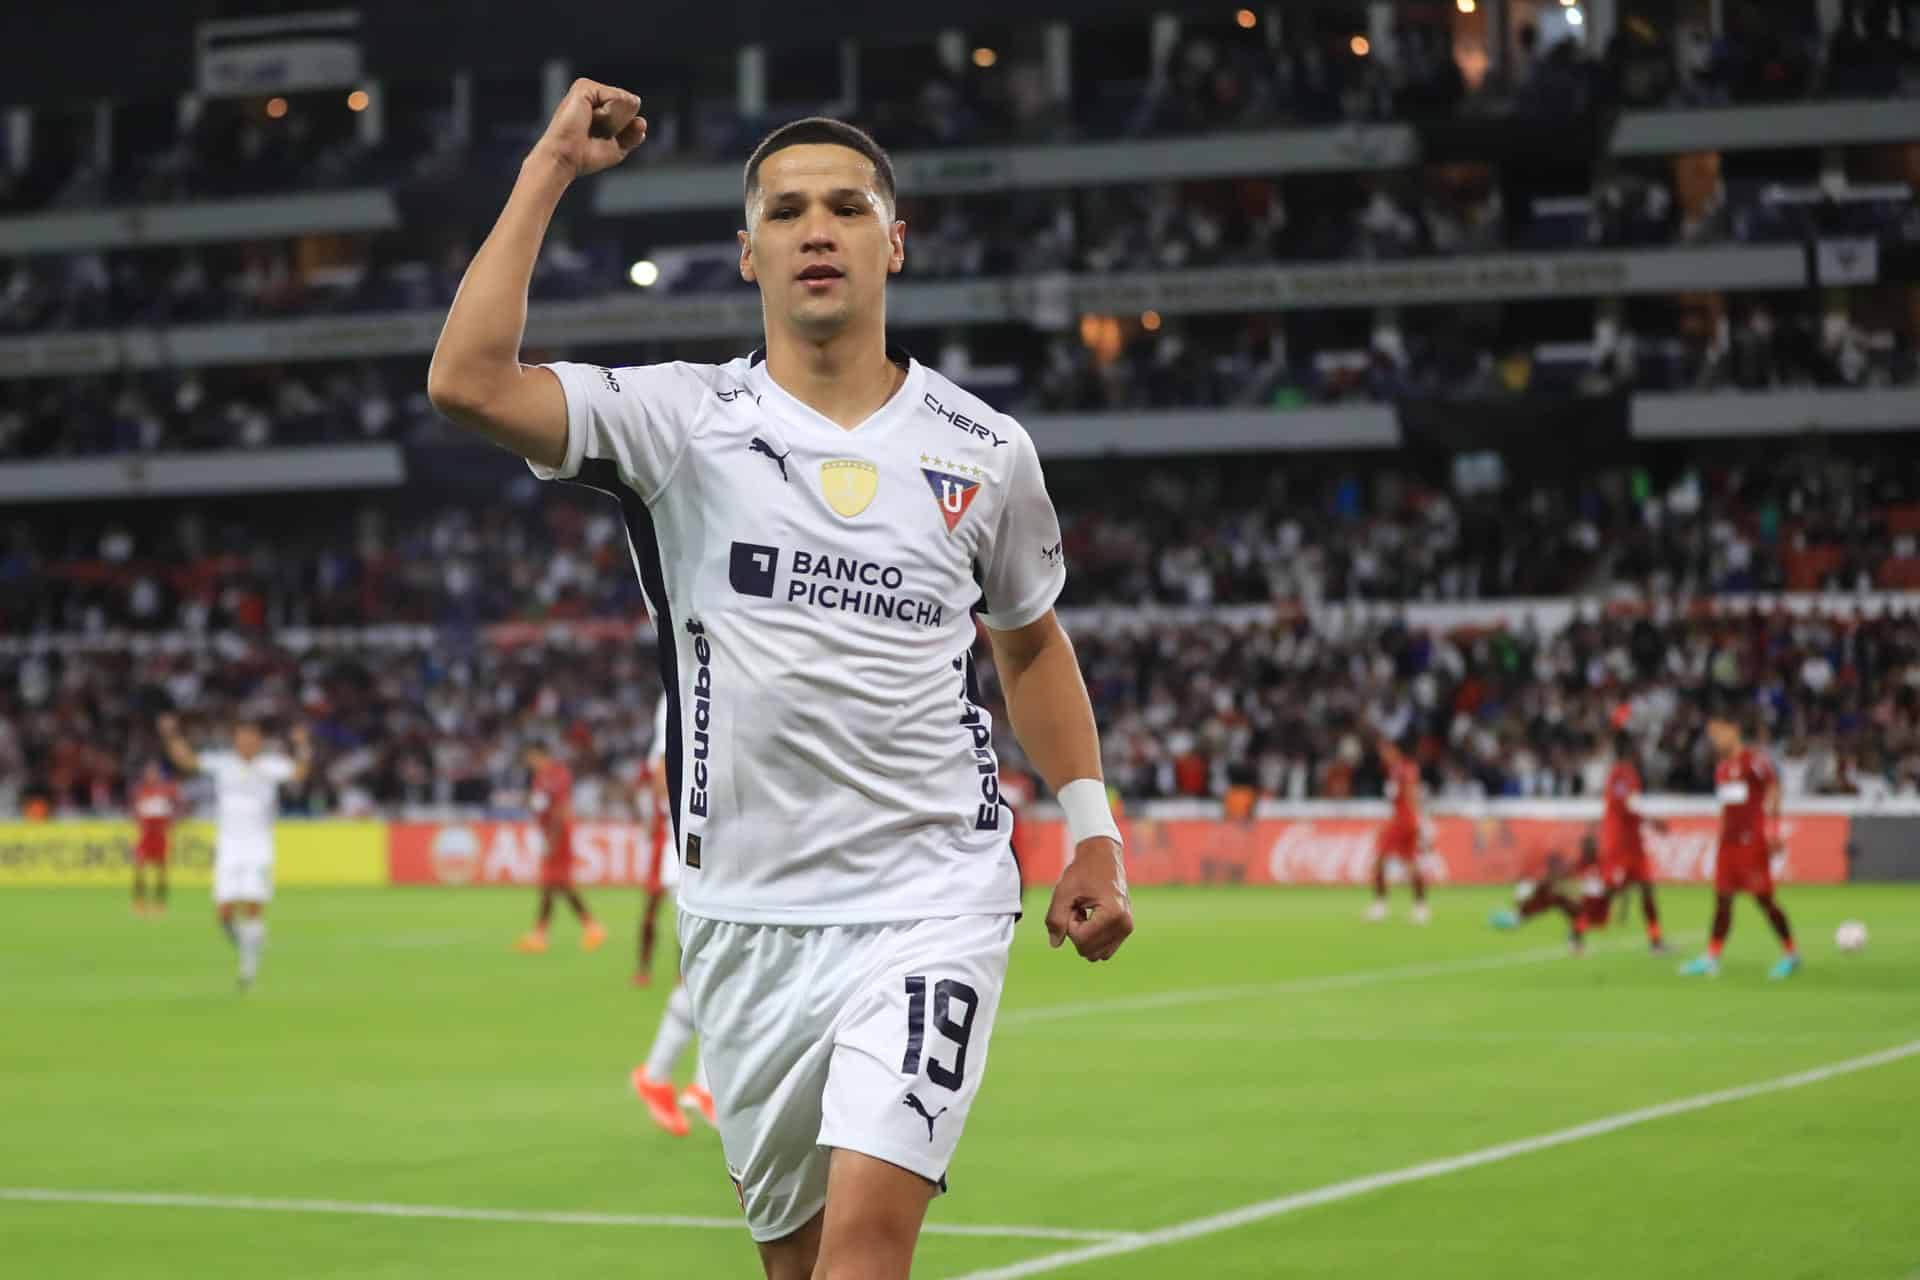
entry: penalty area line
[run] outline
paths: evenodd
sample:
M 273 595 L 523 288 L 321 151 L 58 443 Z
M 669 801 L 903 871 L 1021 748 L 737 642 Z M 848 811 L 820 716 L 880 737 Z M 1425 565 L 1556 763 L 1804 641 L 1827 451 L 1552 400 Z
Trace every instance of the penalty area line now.
M 1352 1179 L 1121 1238 L 1049 1254 L 1011 1265 L 965 1273 L 954 1280 L 1019 1280 L 1082 1264 L 1202 1237 L 1314 1207 L 1351 1199 L 1387 1188 L 1437 1178 L 1619 1131 L 1627 1128 L 1728 1103 L 1809 1086 L 1920 1055 L 1920 1039 L 1882 1051 L 1743 1086 L 1704 1093 L 1606 1117 L 1591 1122 L 1397 1170 Z
M 746 1231 L 744 1218 L 562 1211 L 533 1211 L 314 1199 L 289 1199 L 193 1194 L 22 1187 L 0 1187 L 0 1202 L 82 1205 L 95 1205 L 337 1215 L 547 1225 L 670 1228 Z M 1035 1226 L 928 1222 L 922 1230 L 925 1235 L 1108 1242 L 1130 1238 L 1130 1233 Z

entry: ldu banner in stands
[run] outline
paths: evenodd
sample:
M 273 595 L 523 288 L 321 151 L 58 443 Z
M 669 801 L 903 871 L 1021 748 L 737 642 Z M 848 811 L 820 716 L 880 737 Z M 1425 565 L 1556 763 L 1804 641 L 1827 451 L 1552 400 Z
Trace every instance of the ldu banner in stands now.
M 416 885 L 530 885 L 538 883 L 545 846 L 538 828 L 530 822 L 396 822 L 388 824 L 388 866 L 390 883 Z M 574 876 L 579 885 L 639 885 L 645 883 L 649 867 L 650 849 L 646 827 L 633 822 L 585 822 L 576 823 L 573 836 Z
M 1370 881 L 1379 820 L 1351 817 L 1232 820 L 1213 819 L 1123 820 L 1129 879 L 1132 884 L 1363 884 Z M 1551 852 L 1573 862 L 1593 822 L 1571 818 L 1442 815 L 1432 820 L 1432 850 L 1422 860 L 1422 869 L 1434 883 L 1507 883 L 1538 875 Z M 1830 883 L 1848 879 L 1847 848 L 1850 818 L 1834 814 L 1787 815 L 1783 822 L 1786 851 L 1774 870 L 1785 882 Z M 1718 822 L 1713 816 L 1670 818 L 1668 834 L 1648 833 L 1647 846 L 1657 879 L 1675 882 L 1710 882 L 1715 868 Z M 1023 822 L 1018 840 L 1025 883 L 1047 885 L 1056 880 L 1067 855 L 1065 825 L 1055 819 Z

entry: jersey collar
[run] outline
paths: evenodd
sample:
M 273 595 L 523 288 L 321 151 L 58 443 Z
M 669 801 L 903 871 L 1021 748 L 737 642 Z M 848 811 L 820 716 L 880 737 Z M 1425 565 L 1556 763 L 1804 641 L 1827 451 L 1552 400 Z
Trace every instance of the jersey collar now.
M 872 434 L 919 400 L 924 382 L 924 368 L 902 348 L 889 344 L 887 351 L 888 359 L 906 371 L 907 376 L 892 396 L 864 420 L 852 428 L 843 427 L 797 399 L 781 388 L 764 367 L 764 350 L 755 350 L 750 357 L 750 374 L 764 389 L 764 393 L 773 397 L 787 410 L 792 418 L 809 420 L 830 429 L 835 436 L 850 437 Z

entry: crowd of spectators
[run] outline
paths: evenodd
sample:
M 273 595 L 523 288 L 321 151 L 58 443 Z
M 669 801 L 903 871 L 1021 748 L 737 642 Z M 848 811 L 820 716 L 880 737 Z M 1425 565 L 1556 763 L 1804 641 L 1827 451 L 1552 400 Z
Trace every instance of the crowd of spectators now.
M 1056 461 L 1048 470 L 1072 568 L 1063 604 L 1196 606 L 1401 600 L 1443 602 L 1565 595 L 1632 598 L 1780 591 L 1904 590 L 1920 587 L 1920 465 L 1910 450 L 1757 453 L 1738 445 L 1673 462 L 1597 467 L 1563 475 L 1511 474 L 1497 457 L 1468 455 L 1445 477 L 1379 464 L 1194 462 Z M 641 618 L 644 613 L 618 508 L 597 493 L 542 486 L 519 472 L 483 501 L 412 492 L 406 498 L 282 499 L 270 514 L 254 503 L 172 504 L 151 515 L 136 506 L 84 520 L 23 507 L 0 526 L 0 635 L 268 634 L 280 629 L 419 625 L 468 629 L 495 623 Z
M 1514 211 L 1490 173 L 1401 177 L 1223 181 L 905 199 L 900 212 L 910 226 L 905 280 L 1005 278 L 1313 262 L 1371 262 L 1456 254 L 1736 242 L 1803 242 L 1820 237 L 1872 238 L 1887 244 L 1920 243 L 1920 214 L 1906 188 L 1737 181 L 1721 185 L 1694 216 L 1682 217 L 1667 178 L 1653 170 L 1612 175 L 1586 196 L 1530 198 Z M 20 258 L 0 265 L 0 335 L 250 321 L 292 317 L 443 308 L 450 303 L 479 235 L 440 225 L 429 232 L 397 231 L 320 262 L 289 241 Z M 543 247 L 530 292 L 537 303 L 632 295 L 629 267 L 651 251 L 616 221 L 557 222 Z M 717 234 L 706 249 L 680 249 L 663 256 L 656 293 L 683 294 L 742 289 L 733 245 Z
M 900 150 L 1162 134 L 1218 129 L 1461 117 L 1548 121 L 1621 105 L 1650 107 L 1781 101 L 1809 96 L 1884 97 L 1898 93 L 1915 66 L 1915 36 L 1903 7 L 1886 0 L 1844 4 L 1841 21 L 1828 33 L 1782 21 L 1764 6 L 1728 5 L 1727 26 L 1716 38 L 1696 24 L 1660 29 L 1625 21 L 1604 48 L 1592 48 L 1557 16 L 1545 27 L 1523 26 L 1498 67 L 1486 53 L 1461 57 L 1480 38 L 1443 23 L 1401 23 L 1376 47 L 1346 25 L 1287 20 L 1279 33 L 1192 24 L 1158 69 L 1145 75 L 1082 74 L 1070 101 L 1055 97 L 1038 39 L 1015 39 L 1005 55 L 930 64 L 911 92 L 869 91 L 861 102 L 780 101 L 787 116 L 824 110 L 853 115 Z M 18 171 L 0 162 L 0 211 L 210 198 L 400 181 L 495 161 L 494 149 L 519 150 L 537 134 L 539 119 L 481 119 L 456 127 L 443 91 L 409 95 L 403 108 L 386 110 L 383 141 L 370 142 L 333 94 L 324 110 L 302 98 L 267 115 L 263 99 L 211 99 L 161 145 L 120 146 L 109 165 L 100 165 L 88 116 L 49 115 L 37 124 L 31 162 Z M 730 103 L 690 96 L 671 85 L 648 88 L 653 130 L 640 164 L 735 161 L 778 119 L 741 116 Z M 1076 38 L 1147 45 L 1147 26 L 1139 22 L 1121 38 L 1112 30 L 1089 31 Z M 537 81 L 530 67 L 526 91 L 485 105 L 517 112 Z M 123 110 L 151 118 L 175 104 L 127 104 Z
M 1235 787 L 1282 799 L 1362 797 L 1381 793 L 1372 743 L 1381 732 L 1410 744 L 1432 790 L 1450 799 L 1597 795 L 1616 730 L 1636 739 L 1650 790 L 1710 793 L 1713 759 L 1701 732 L 1707 698 L 1752 710 L 1790 795 L 1920 796 L 1920 618 L 1913 613 L 1866 617 L 1842 608 L 1831 614 L 1738 613 L 1669 617 L 1591 612 L 1564 625 L 1427 629 L 1385 619 L 1362 623 L 1278 609 L 1257 620 L 1081 624 L 1075 639 L 1103 733 L 1107 776 L 1127 798 L 1218 799 Z M 205 741 L 220 737 L 234 716 L 261 718 L 274 730 L 298 720 L 311 726 L 320 758 L 313 782 L 290 799 L 298 812 L 367 814 L 446 806 L 477 808 L 515 804 L 525 783 L 519 752 L 534 736 L 560 742 L 582 782 L 578 808 L 589 817 L 628 813 L 660 685 L 645 629 L 594 636 L 559 629 L 504 636 L 444 631 L 398 643 L 311 643 L 297 634 L 207 637 L 200 642 L 0 654 L 0 812 L 112 813 L 124 807 L 127 783 L 158 749 L 153 719 L 173 710 Z M 1029 768 L 1001 719 L 999 749 L 1006 769 Z M 989 671 L 987 704 L 999 703 Z
M 1738 301 L 1722 316 L 1680 311 L 1639 330 L 1626 323 L 1597 326 L 1587 341 L 1547 343 L 1498 310 L 1408 310 L 1401 328 L 1368 332 L 1332 330 L 1314 317 L 1231 316 L 1111 318 L 1098 333 L 1081 328 L 1022 343 L 1004 363 L 994 362 L 995 335 L 916 352 L 1015 416 L 1183 408 L 1292 408 L 1307 405 L 1610 394 L 1624 392 L 1902 387 L 1920 382 L 1920 355 L 1905 334 L 1810 309 Z M 411 359 L 222 367 L 58 380 L 0 380 L 0 459 L 385 442 L 412 444 L 447 439 L 450 431 L 427 402 L 423 361 Z M 634 361 L 718 356 L 657 346 L 619 353 Z

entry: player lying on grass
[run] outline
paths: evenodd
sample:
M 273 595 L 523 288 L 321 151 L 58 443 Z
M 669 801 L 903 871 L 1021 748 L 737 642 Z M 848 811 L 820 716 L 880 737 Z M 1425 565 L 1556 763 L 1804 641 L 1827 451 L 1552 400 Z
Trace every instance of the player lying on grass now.
M 1511 930 L 1550 910 L 1557 910 L 1566 918 L 1569 931 L 1569 948 L 1575 954 L 1582 954 L 1595 900 L 1604 902 L 1604 886 L 1600 880 L 1597 854 L 1591 839 L 1583 842 L 1580 860 L 1576 864 L 1560 851 L 1551 851 L 1545 856 L 1539 877 L 1518 882 L 1515 888 L 1516 907 L 1496 910 L 1489 921 L 1497 929 Z M 1576 888 L 1576 894 L 1566 891 L 1569 881 Z

